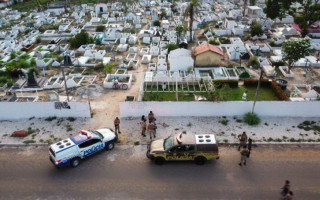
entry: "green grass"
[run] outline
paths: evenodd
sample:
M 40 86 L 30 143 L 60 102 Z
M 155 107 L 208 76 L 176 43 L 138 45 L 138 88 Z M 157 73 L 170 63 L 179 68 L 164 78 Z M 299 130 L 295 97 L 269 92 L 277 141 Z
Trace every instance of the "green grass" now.
M 249 101 L 253 101 L 256 91 L 256 87 L 240 87 L 236 88 L 230 88 L 223 92 L 223 95 L 226 101 L 240 101 L 242 98 L 243 93 L 247 90 L 247 100 Z M 260 88 L 259 94 L 257 100 L 260 101 L 275 101 L 279 100 L 274 93 L 271 88 Z
M 176 96 L 176 92 L 145 92 L 144 94 L 143 101 L 177 101 Z M 178 100 L 181 101 L 194 101 L 194 95 L 190 93 L 186 93 L 180 92 L 178 94 Z M 202 93 L 195 93 L 198 94 L 204 94 Z
M 240 101 L 242 100 L 242 96 L 245 90 L 247 90 L 247 100 L 249 101 L 253 101 L 256 91 L 256 87 L 239 87 L 237 88 L 229 88 L 225 91 L 223 93 L 224 101 Z M 146 101 L 177 101 L 176 96 L 176 92 L 146 92 L 145 91 L 143 100 Z M 279 100 L 274 93 L 271 88 L 260 88 L 260 90 L 257 101 L 275 101 Z M 197 92 L 193 93 L 189 92 L 178 92 L 178 101 L 194 101 L 194 94 L 203 96 L 207 94 L 206 92 Z M 153 88 L 149 87 L 145 90 L 148 91 L 153 91 L 157 89 L 154 87 Z

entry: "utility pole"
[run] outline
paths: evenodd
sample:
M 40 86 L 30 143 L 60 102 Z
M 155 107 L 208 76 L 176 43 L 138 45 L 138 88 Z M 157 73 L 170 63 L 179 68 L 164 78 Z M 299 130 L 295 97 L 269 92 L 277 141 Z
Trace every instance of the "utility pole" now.
M 263 70 L 261 66 L 260 70 L 261 68 L 260 77 L 258 83 L 256 92 L 253 104 L 252 111 L 251 113 L 254 113 L 254 110 L 258 95 L 260 88 L 261 81 L 263 74 Z
M 69 55 L 69 54 L 68 50 L 66 53 L 65 51 L 64 58 L 64 63 L 62 67 L 61 65 L 62 74 L 64 81 L 65 88 L 67 97 L 67 101 L 69 102 L 69 97 L 68 90 L 66 82 L 67 81 L 65 77 L 64 71 L 64 67 L 69 66 L 70 66 L 73 64 L 68 62 L 70 61 L 71 63 L 71 59 Z

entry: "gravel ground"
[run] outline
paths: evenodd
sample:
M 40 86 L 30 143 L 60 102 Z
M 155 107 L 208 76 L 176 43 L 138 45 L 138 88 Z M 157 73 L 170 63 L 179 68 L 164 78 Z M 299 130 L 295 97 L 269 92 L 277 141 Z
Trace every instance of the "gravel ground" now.
M 320 142 L 320 130 L 315 130 L 320 124 L 320 118 L 277 118 L 275 117 L 261 118 L 261 123 L 256 126 L 250 126 L 240 121 L 242 118 L 228 117 L 225 118 L 221 117 L 158 117 L 156 121 L 157 125 L 157 138 L 164 138 L 170 135 L 182 132 L 186 134 L 212 133 L 216 135 L 216 139 L 221 143 L 234 143 L 238 142 L 237 135 L 246 130 L 248 136 L 258 143 L 273 142 L 281 143 L 288 142 Z M 78 118 L 73 121 L 74 119 L 58 118 L 51 121 L 43 119 L 27 119 L 14 121 L 10 120 L 0 121 L 1 130 L 0 137 L 1 144 L 22 144 L 29 141 L 37 143 L 41 143 L 54 142 L 68 137 L 74 134 L 81 129 L 95 129 L 104 127 L 96 127 L 96 122 L 92 119 Z M 119 136 L 121 144 L 133 144 L 138 141 L 141 144 L 146 144 L 150 141 L 149 137 L 141 137 L 140 118 L 132 118 L 128 119 L 121 119 L 120 128 L 122 132 Z M 30 134 L 24 138 L 18 138 L 10 137 L 11 133 L 18 130 L 29 130 Z M 297 127 L 298 125 L 306 121 L 315 123 L 307 126 L 313 129 L 308 131 Z

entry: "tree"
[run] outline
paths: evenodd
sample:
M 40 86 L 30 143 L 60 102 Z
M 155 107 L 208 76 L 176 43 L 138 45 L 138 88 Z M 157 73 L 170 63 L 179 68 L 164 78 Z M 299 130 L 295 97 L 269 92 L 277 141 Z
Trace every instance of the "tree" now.
M 179 48 L 178 45 L 170 43 L 169 42 L 166 46 L 167 50 L 168 48 L 168 53 L 171 51 Z
M 282 45 L 283 59 L 283 60 L 287 62 L 288 68 L 288 73 L 289 73 L 295 62 L 309 54 L 310 50 L 309 48 L 310 46 L 310 39 L 308 38 L 302 38 L 304 39 L 288 40 L 284 41 Z
M 254 35 L 261 36 L 263 33 L 262 26 L 255 20 L 253 20 L 250 28 L 250 32 L 251 36 L 256 36 Z
M 177 11 L 177 7 L 176 9 L 177 3 L 175 2 L 173 2 L 170 7 L 173 13 L 176 13 Z
M 182 33 L 184 29 L 185 28 L 181 25 L 177 25 L 179 26 L 176 26 L 175 30 L 177 34 L 178 40 L 178 45 L 180 42 L 180 38 Z
M 84 30 L 81 31 L 81 32 L 77 34 L 72 38 L 70 39 L 70 43 L 72 48 L 79 48 L 81 45 L 93 43 L 94 42 L 92 37 L 90 37 L 88 33 Z
M 278 7 L 280 10 L 278 18 L 279 17 L 280 18 L 285 15 L 286 11 L 289 11 L 289 13 L 294 13 L 294 20 L 296 24 L 298 24 L 302 31 L 301 33 L 303 37 L 307 35 L 308 34 L 308 30 L 311 25 L 317 21 L 320 20 L 320 0 L 283 0 L 278 2 L 280 6 Z M 296 2 L 300 3 L 302 8 L 302 11 L 298 13 L 291 9 L 291 5 Z M 274 5 L 273 9 L 278 9 Z M 268 7 L 267 5 L 267 9 L 270 9 Z M 271 0 L 274 1 L 278 1 L 276 0 Z M 270 8 L 271 11 L 272 9 L 273 8 Z
M 39 35 L 36 39 L 36 43 L 39 43 L 37 44 L 41 43 L 42 40 L 40 36 Z
M 320 20 L 320 0 L 304 0 L 302 4 L 302 12 L 295 15 L 294 16 L 294 20 L 296 24 L 298 24 L 302 31 L 301 33 L 303 37 L 307 35 L 309 31 L 308 32 L 309 27 L 317 21 Z
M 230 90 L 230 86 L 227 84 L 223 84 L 215 83 L 214 86 L 214 90 L 208 90 L 206 95 L 205 95 L 208 101 L 222 101 L 226 99 L 226 95 Z M 205 83 L 204 81 L 203 83 Z
M 185 11 L 184 15 L 185 17 L 188 16 L 189 18 L 189 27 L 190 39 L 191 43 L 193 41 L 192 30 L 193 23 L 195 15 L 197 15 L 198 11 L 198 8 L 200 5 L 198 1 L 199 0 L 191 0 L 190 4 L 188 6 Z
M 248 60 L 247 66 L 252 66 L 252 67 L 257 69 L 258 68 L 260 67 L 260 63 L 257 57 L 255 56 L 251 57 L 250 56 L 249 62 Z
M 161 19 L 166 18 L 167 14 L 166 11 L 163 10 L 160 15 L 161 17 Z
M 273 20 L 279 17 L 280 17 L 280 5 L 278 0 L 268 0 L 264 3 L 266 3 L 266 7 L 263 10 L 267 17 Z
M 153 23 L 154 26 L 159 26 L 160 28 L 161 22 L 159 20 L 155 20 Z

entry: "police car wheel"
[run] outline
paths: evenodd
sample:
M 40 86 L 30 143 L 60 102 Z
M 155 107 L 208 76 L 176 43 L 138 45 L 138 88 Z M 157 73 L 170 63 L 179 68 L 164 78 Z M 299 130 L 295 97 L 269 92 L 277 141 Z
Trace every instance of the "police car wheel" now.
M 80 163 L 80 159 L 79 158 L 75 158 L 71 160 L 71 167 L 77 167 Z
M 202 156 L 199 156 L 194 159 L 195 163 L 199 165 L 202 165 L 206 162 L 206 158 Z
M 164 164 L 165 160 L 163 157 L 156 157 L 155 159 L 155 163 L 158 165 L 160 165 Z
M 107 150 L 111 150 L 114 149 L 114 142 L 111 142 L 107 144 L 106 147 Z

